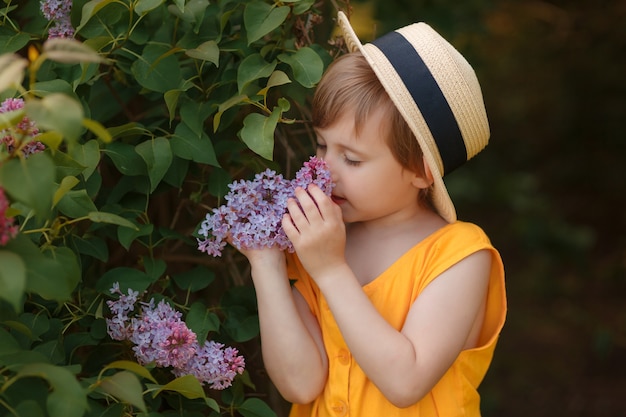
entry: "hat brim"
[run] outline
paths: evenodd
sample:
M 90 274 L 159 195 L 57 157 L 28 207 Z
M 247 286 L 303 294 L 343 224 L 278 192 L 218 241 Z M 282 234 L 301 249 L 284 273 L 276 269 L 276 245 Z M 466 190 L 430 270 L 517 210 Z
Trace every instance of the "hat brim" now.
M 433 183 L 431 195 L 432 203 L 439 215 L 448 222 L 453 224 L 457 219 L 456 211 L 443 180 L 443 174 L 434 153 L 438 150 L 432 145 L 434 141 L 430 138 L 425 138 L 423 132 L 429 131 L 424 119 L 418 114 L 409 115 L 402 104 L 398 102 L 398 84 L 403 82 L 389 69 L 393 67 L 386 60 L 383 54 L 378 54 L 376 48 L 365 48 L 354 31 L 346 15 L 341 10 L 338 14 L 338 23 L 342 32 L 347 48 L 349 52 L 359 51 L 364 56 L 388 94 L 413 132 L 419 144 L 433 177 Z

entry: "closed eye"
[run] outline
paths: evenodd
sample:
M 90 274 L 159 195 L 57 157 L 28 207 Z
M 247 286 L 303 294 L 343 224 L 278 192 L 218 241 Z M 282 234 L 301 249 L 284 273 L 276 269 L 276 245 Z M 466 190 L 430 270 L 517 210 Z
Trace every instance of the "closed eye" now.
M 346 164 L 352 166 L 356 166 L 360 165 L 361 161 L 356 161 L 348 158 L 348 157 L 344 155 L 343 159 Z

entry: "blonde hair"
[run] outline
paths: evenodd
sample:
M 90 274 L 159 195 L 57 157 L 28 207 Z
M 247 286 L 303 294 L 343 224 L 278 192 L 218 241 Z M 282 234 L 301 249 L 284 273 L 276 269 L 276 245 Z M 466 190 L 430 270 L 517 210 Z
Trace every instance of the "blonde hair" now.
M 333 62 L 328 68 L 318 85 L 313 99 L 312 112 L 312 120 L 314 128 L 328 128 L 346 114 L 347 109 L 354 112 L 354 131 L 359 134 L 364 122 L 374 111 L 381 110 L 385 113 L 387 122 L 382 128 L 386 131 L 386 141 L 394 157 L 403 168 L 425 177 L 425 171 L 422 151 L 413 133 L 392 101 L 368 63 L 360 52 L 353 52 L 342 56 Z M 424 200 L 428 200 L 428 189 L 422 196 Z

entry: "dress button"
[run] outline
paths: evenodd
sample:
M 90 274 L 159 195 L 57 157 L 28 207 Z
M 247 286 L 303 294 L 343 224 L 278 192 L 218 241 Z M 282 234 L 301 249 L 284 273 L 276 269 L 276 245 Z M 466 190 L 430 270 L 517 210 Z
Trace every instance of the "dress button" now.
M 348 411 L 348 407 L 346 403 L 343 401 L 336 401 L 331 407 L 337 416 L 342 417 L 346 415 Z
M 338 360 L 340 364 L 344 365 L 348 365 L 350 362 L 350 355 L 349 351 L 345 349 L 341 349 L 338 354 Z

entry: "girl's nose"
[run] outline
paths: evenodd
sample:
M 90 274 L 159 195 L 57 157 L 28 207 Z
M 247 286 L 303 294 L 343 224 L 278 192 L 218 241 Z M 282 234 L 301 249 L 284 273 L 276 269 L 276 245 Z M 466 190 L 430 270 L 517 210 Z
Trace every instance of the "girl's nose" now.
M 326 163 L 328 169 L 330 173 L 331 179 L 333 183 L 336 183 L 338 179 L 338 176 L 336 170 L 333 169 L 333 166 L 329 160 L 329 158 L 323 158 L 323 159 Z

